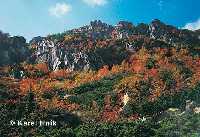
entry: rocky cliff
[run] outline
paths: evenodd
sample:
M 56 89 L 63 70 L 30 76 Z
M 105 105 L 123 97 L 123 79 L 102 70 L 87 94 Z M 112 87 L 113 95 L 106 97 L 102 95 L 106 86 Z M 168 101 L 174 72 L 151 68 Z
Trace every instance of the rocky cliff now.
M 96 67 L 100 67 L 103 65 L 110 65 L 104 58 L 108 55 L 108 59 L 118 59 L 118 61 L 113 61 L 117 64 L 121 63 L 120 61 L 128 56 L 128 52 L 136 50 L 142 46 L 160 46 L 164 45 L 170 47 L 184 48 L 188 48 L 192 51 L 194 51 L 199 55 L 200 37 L 199 31 L 182 30 L 170 25 L 167 25 L 162 22 L 158 20 L 154 20 L 149 24 L 145 24 L 141 23 L 136 26 L 129 22 L 121 21 L 117 25 L 113 26 L 107 24 L 100 21 L 94 21 L 87 25 L 83 27 L 76 29 L 70 30 L 60 34 L 51 35 L 43 38 L 41 37 L 34 38 L 30 43 L 33 50 L 33 55 L 37 63 L 42 62 L 46 62 L 49 66 L 50 69 L 55 70 L 61 67 L 67 68 L 71 70 L 85 70 L 92 69 Z M 109 50 L 110 53 L 105 53 Z

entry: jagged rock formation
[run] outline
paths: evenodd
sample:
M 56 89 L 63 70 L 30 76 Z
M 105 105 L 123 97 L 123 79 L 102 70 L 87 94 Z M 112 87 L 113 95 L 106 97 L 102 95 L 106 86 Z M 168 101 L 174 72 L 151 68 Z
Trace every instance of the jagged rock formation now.
M 58 67 L 65 67 L 72 71 L 73 70 L 79 69 L 84 70 L 82 69 L 86 70 L 89 69 L 90 63 L 89 63 L 87 54 L 86 54 L 82 51 L 72 51 L 72 49 L 68 49 L 64 50 L 60 43 L 55 43 L 52 41 L 47 39 L 43 39 L 39 41 L 37 41 L 36 46 L 35 53 L 36 60 L 34 60 L 38 63 L 42 63 L 46 62 L 51 70 L 56 70 L 60 68 Z
M 77 29 L 73 29 L 60 34 L 51 35 L 45 38 L 39 37 L 34 38 L 30 43 L 34 49 L 33 54 L 37 63 L 42 62 L 46 62 L 49 66 L 50 69 L 55 70 L 61 67 L 67 68 L 70 70 L 87 70 L 93 68 L 94 65 L 100 67 L 103 65 L 110 65 L 104 59 L 107 55 L 102 53 L 101 48 L 104 52 L 108 52 L 106 50 L 110 49 L 109 59 L 118 59 L 119 61 L 113 64 L 121 63 L 120 54 L 118 56 L 115 52 L 119 50 L 118 48 L 121 47 L 121 48 L 126 47 L 123 53 L 134 52 L 142 46 L 154 47 L 166 45 L 173 47 L 183 48 L 189 48 L 189 50 L 194 51 L 198 54 L 200 53 L 199 49 L 200 41 L 199 37 L 200 37 L 199 31 L 193 31 L 177 29 L 177 28 L 173 26 L 167 25 L 158 20 L 153 20 L 150 24 L 146 24 L 142 23 L 136 26 L 129 22 L 121 21 L 115 26 L 108 25 L 99 21 L 93 21 L 88 25 L 81 27 Z M 94 52 L 100 47 L 99 53 Z M 124 60 L 128 56 L 123 56 Z M 110 46 L 113 48 L 104 48 Z M 91 57 L 90 53 L 93 52 Z
M 149 25 L 150 37 L 151 38 L 163 41 L 170 44 L 174 44 L 178 43 L 185 44 L 199 43 L 199 34 L 198 34 L 195 32 L 187 30 L 181 30 L 176 28 L 176 27 L 169 25 L 167 25 L 158 20 L 155 20 Z

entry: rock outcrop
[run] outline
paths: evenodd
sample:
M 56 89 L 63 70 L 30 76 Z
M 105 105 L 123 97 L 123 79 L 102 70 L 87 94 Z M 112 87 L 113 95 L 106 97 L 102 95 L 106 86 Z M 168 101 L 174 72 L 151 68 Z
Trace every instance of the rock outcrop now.
M 75 29 L 70 30 L 60 34 L 51 35 L 47 37 L 37 37 L 31 40 L 30 44 L 34 49 L 33 55 L 37 63 L 46 62 L 51 70 L 56 70 L 60 68 L 66 68 L 72 71 L 75 70 L 86 70 L 90 69 L 94 66 L 102 67 L 102 65 L 109 65 L 108 61 L 104 58 L 110 59 L 114 59 L 115 64 L 120 64 L 122 59 L 126 59 L 127 56 L 125 56 L 126 52 L 130 52 L 134 53 L 135 51 L 143 46 L 154 47 L 163 45 L 168 46 L 182 48 L 182 47 L 187 48 L 194 51 L 199 54 L 200 36 L 199 31 L 193 31 L 177 29 L 176 27 L 162 23 L 160 20 L 153 20 L 150 24 L 146 24 L 142 23 L 136 26 L 129 22 L 121 21 L 116 26 L 109 25 L 100 21 L 93 21 L 88 25 Z M 125 48 L 122 47 L 126 47 L 126 51 L 122 53 L 118 51 Z M 93 51 L 92 56 L 90 55 L 90 51 Z M 107 54 L 108 49 L 110 53 Z M 120 59 L 122 54 L 124 56 Z M 112 48 L 108 47 L 112 45 Z M 94 52 L 96 51 L 100 53 Z
M 44 62 L 48 64 L 50 69 L 52 70 L 56 70 L 60 68 L 60 67 L 64 67 L 72 71 L 75 70 L 79 69 L 84 70 L 82 69 L 86 70 L 89 69 L 90 65 L 87 54 L 86 55 L 83 51 L 79 51 L 71 49 L 64 49 L 60 43 L 56 43 L 50 40 L 46 39 L 42 39 L 42 40 L 35 42 L 37 43 L 32 43 L 32 45 L 36 45 L 36 48 L 34 54 L 36 56 L 36 60 L 34 60 L 38 63 L 44 63 Z

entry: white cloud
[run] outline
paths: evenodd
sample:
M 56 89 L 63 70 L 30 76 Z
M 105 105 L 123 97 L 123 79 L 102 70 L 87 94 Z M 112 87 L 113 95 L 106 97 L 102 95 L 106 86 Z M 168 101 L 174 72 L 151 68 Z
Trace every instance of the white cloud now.
M 93 7 L 96 6 L 102 6 L 106 4 L 107 2 L 107 0 L 84 0 L 82 1 L 89 5 Z
M 163 0 L 160 0 L 158 3 L 158 5 L 161 11 L 163 8 L 163 4 L 164 4 Z
M 56 5 L 49 8 L 49 14 L 53 16 L 60 17 L 64 16 L 65 15 L 72 10 L 72 9 L 71 5 L 64 3 L 56 3 Z
M 192 31 L 200 29 L 200 18 L 196 21 L 191 23 L 187 23 L 183 28 L 183 29 L 194 30 Z

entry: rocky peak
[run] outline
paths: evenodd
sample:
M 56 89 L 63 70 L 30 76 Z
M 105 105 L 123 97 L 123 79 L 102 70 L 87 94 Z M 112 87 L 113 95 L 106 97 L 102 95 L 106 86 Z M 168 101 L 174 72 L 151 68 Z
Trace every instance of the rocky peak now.
M 91 20 L 90 25 L 95 28 L 98 27 L 106 27 L 107 25 L 108 24 L 104 23 L 100 20 L 93 20 L 95 21 L 92 21 Z
M 116 26 L 116 27 L 125 29 L 129 29 L 133 27 L 133 24 L 130 22 L 124 21 L 120 21 Z
M 159 20 L 155 19 L 157 20 L 153 20 L 149 25 L 149 37 L 153 39 L 162 41 L 168 44 L 170 44 L 174 45 L 174 46 L 178 44 L 185 45 L 190 45 L 195 43 L 199 43 L 198 34 L 198 33 L 189 30 L 185 30 L 177 29 L 176 27 L 169 25 L 164 24 L 164 23 Z
M 101 66 L 102 62 L 108 62 L 103 60 L 106 49 L 101 49 L 97 50 L 99 55 L 92 52 L 93 56 L 89 55 L 90 49 L 101 48 L 101 43 L 104 43 L 104 47 L 111 45 L 115 45 L 115 41 L 117 41 L 120 39 L 125 39 L 129 45 L 121 44 L 120 47 L 126 46 L 129 52 L 134 52 L 138 48 L 144 45 L 145 42 L 149 44 L 153 44 L 154 42 L 161 41 L 166 45 L 174 46 L 181 45 L 186 45 L 186 47 L 192 47 L 193 44 L 200 45 L 199 31 L 193 31 L 177 29 L 177 28 L 170 25 L 165 24 L 159 20 L 155 19 L 149 24 L 140 23 L 136 26 L 129 22 L 124 21 L 120 21 L 116 26 L 112 26 L 102 22 L 99 20 L 93 21 L 88 25 L 62 33 L 62 35 L 56 35 L 55 33 L 55 38 L 50 37 L 36 37 L 31 41 L 31 45 L 35 45 L 34 55 L 36 56 L 36 62 L 47 62 L 50 69 L 55 70 L 62 66 L 71 70 L 76 70 L 89 69 L 94 66 Z M 100 64 L 94 65 L 94 62 L 101 62 Z M 56 42 L 58 36 L 60 40 Z M 104 51 L 102 55 L 101 50 Z M 93 61 L 97 59 L 99 61 Z M 109 55 L 112 54 L 114 53 L 109 53 Z M 114 51 L 109 51 L 110 52 Z
M 165 24 L 158 19 L 153 19 L 155 20 L 152 20 L 151 24 L 158 25 L 156 26 L 165 25 Z
M 180 31 L 174 27 L 169 25 L 167 25 L 163 23 L 159 20 L 155 19 L 157 20 L 153 20 L 151 24 L 149 25 L 150 37 L 151 38 L 156 39 L 169 43 L 175 42 L 177 41 L 176 37 L 179 35 Z

